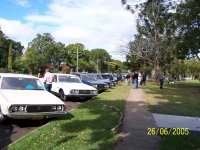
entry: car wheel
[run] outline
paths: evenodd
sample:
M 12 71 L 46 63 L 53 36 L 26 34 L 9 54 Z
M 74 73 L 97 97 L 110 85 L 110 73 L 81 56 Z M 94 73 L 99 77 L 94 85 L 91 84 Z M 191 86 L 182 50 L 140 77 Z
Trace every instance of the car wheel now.
M 1 107 L 0 110 L 0 121 L 1 125 L 3 123 L 5 123 L 6 119 L 4 115 L 1 110 Z
M 60 90 L 59 92 L 61 100 L 65 100 L 63 101 L 67 100 L 67 98 L 63 90 Z

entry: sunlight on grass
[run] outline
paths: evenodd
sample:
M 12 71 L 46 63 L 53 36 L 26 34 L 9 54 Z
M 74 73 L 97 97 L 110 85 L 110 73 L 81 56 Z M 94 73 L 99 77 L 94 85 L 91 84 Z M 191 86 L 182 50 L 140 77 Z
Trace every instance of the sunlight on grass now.
M 193 116 L 200 117 L 200 93 L 199 95 L 200 82 L 196 80 L 187 80 L 185 81 L 177 82 L 173 85 L 164 84 L 164 89 L 162 92 L 159 88 L 159 87 L 158 83 L 155 83 L 149 82 L 146 87 L 144 87 L 145 94 L 146 98 L 148 101 L 148 110 L 154 113 L 167 114 L 178 115 L 189 116 Z M 195 150 L 200 149 L 200 134 L 198 133 L 192 133 L 192 131 L 189 135 L 181 136 L 183 135 L 173 136 L 161 136 L 161 140 L 159 145 L 159 149 L 162 150 Z
M 183 81 L 177 82 L 174 84 L 168 85 L 170 84 L 164 84 L 164 89 L 163 91 L 159 89 L 159 87 L 158 83 L 148 82 L 146 87 L 144 87 L 145 95 L 148 101 L 148 108 L 151 112 L 155 113 L 166 114 L 180 115 L 187 116 L 195 116 L 200 117 L 200 96 L 199 92 L 200 82 L 196 80 L 192 81 L 188 80 L 187 82 Z
M 111 130 L 118 122 L 119 117 L 120 117 L 118 113 L 111 110 L 103 107 L 104 105 L 113 106 L 117 107 L 119 110 L 124 111 L 125 105 L 125 100 L 128 96 L 130 88 L 125 86 L 120 86 L 103 93 L 102 93 L 97 97 L 91 100 L 86 102 L 68 114 L 67 118 L 63 119 L 59 119 L 54 121 L 49 122 L 48 124 L 44 126 L 39 128 L 36 132 L 32 133 L 25 137 L 15 143 L 11 144 L 8 148 L 10 150 L 14 149 L 16 150 L 35 149 L 39 150 L 54 149 L 58 150 L 65 149 L 71 150 L 78 149 L 84 150 L 93 149 L 112 149 L 113 142 L 116 138 L 117 134 L 116 132 L 111 132 Z

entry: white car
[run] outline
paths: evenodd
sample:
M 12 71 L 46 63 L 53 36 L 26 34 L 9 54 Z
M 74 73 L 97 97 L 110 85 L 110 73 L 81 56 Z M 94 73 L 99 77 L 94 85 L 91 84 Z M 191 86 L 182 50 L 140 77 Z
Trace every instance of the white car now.
M 56 117 L 65 116 L 67 112 L 66 111 L 66 107 L 64 103 L 58 98 L 45 90 L 43 85 L 39 79 L 35 77 L 28 75 L 14 74 L 0 73 L 0 122 L 3 122 L 6 118 L 17 119 L 41 119 L 45 118 Z
M 96 89 L 93 87 L 85 84 L 81 82 L 80 78 L 75 75 L 67 74 L 54 74 L 55 80 L 52 84 L 52 88 L 51 91 L 57 95 L 59 95 L 62 100 L 66 100 L 68 97 L 83 98 L 87 98 L 89 99 L 95 96 L 97 96 L 97 89 Z

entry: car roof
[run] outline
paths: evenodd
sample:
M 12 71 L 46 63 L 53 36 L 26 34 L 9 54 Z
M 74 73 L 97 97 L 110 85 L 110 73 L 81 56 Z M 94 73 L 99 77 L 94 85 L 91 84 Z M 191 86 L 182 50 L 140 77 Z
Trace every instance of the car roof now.
M 52 73 L 55 75 L 63 75 L 76 77 L 78 76 L 73 74 L 68 74 L 56 73 Z
M 26 74 L 22 74 L 8 73 L 0 73 L 0 76 L 3 77 L 18 77 L 31 78 L 37 78 L 37 77 L 30 75 Z

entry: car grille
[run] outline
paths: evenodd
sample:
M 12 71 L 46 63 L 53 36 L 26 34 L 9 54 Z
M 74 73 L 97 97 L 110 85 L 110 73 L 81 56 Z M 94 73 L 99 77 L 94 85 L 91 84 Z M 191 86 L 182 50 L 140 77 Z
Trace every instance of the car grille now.
M 79 90 L 79 94 L 91 94 L 90 90 Z
M 47 104 L 47 106 L 43 106 L 39 105 L 40 106 L 36 105 L 28 105 L 26 109 L 27 112 L 51 112 L 52 110 L 52 106 L 48 106 Z
M 105 84 L 98 84 L 97 87 L 102 88 L 106 87 L 103 85 Z

